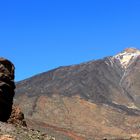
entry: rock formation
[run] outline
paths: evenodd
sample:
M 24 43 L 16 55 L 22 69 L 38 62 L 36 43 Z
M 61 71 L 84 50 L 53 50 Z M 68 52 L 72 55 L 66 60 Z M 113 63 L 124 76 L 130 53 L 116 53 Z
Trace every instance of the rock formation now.
M 13 98 L 15 93 L 14 91 L 15 87 L 14 78 L 14 72 L 15 68 L 13 64 L 8 60 L 3 58 L 0 58 L 0 121 L 6 122 L 9 118 L 11 114 L 13 102 Z
M 7 122 L 11 124 L 18 125 L 26 127 L 27 125 L 26 126 L 26 121 L 24 119 L 24 115 L 21 110 L 18 106 L 13 105 L 12 107 L 12 111 L 10 117 Z

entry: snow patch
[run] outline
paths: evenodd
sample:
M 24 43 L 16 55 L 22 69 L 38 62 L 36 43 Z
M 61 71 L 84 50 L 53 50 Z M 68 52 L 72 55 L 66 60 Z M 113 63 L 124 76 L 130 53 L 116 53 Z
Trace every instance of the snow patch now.
M 136 106 L 135 105 L 133 102 L 129 107 L 128 105 L 128 108 L 133 109 L 138 109 L 138 110 L 140 109 Z
M 122 68 L 126 69 L 129 65 L 131 61 L 138 57 L 140 54 L 140 50 L 139 50 L 132 48 L 127 48 L 129 49 L 124 49 L 126 50 L 112 57 L 113 60 L 115 60 L 119 61 L 122 67 Z

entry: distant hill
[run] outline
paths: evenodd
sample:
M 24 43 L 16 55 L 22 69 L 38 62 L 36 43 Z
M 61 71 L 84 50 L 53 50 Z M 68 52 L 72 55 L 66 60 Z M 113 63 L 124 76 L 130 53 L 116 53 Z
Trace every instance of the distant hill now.
M 22 109 L 24 113 L 28 123 L 31 127 L 38 126 L 42 130 L 46 131 L 47 130 L 53 134 L 58 136 L 58 140 L 65 140 L 66 138 L 59 137 L 60 132 L 64 136 L 68 137 L 75 140 L 79 140 L 99 138 L 110 137 L 116 138 L 130 137 L 133 135 L 138 136 L 140 132 L 140 91 L 140 51 L 134 48 L 129 48 L 114 56 L 108 57 L 98 60 L 70 66 L 60 67 L 56 69 L 43 73 L 37 75 L 19 82 L 16 85 L 16 92 L 15 103 L 19 105 Z

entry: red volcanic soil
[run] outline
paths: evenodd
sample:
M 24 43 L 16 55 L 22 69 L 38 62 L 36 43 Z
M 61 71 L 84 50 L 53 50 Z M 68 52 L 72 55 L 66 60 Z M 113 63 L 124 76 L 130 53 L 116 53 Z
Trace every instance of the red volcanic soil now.
M 83 137 L 81 136 L 77 136 L 79 135 L 75 132 L 71 131 L 65 129 L 50 125 L 46 123 L 35 121 L 32 122 L 31 120 L 28 120 L 28 125 L 31 126 L 29 125 L 34 126 L 31 124 L 35 123 L 35 124 L 40 126 L 44 128 L 48 128 L 52 129 L 57 132 L 60 132 L 61 134 L 65 134 L 64 135 L 69 137 L 73 139 L 74 140 L 87 140 Z

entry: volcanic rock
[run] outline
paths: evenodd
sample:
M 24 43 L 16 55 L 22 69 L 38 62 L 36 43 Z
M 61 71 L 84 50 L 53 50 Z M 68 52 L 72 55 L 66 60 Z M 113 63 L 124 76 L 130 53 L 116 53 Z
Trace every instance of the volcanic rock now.
M 26 121 L 24 119 L 24 115 L 21 110 L 18 106 L 13 105 L 12 110 L 10 117 L 7 122 L 11 124 L 18 125 L 26 127 L 27 125 L 26 126 Z
M 1 137 L 0 135 L 0 140 L 16 140 L 16 139 L 9 135 L 2 135 Z
M 16 126 L 11 124 L 0 122 L 0 140 L 55 140 L 55 138 L 45 133 L 43 133 L 37 130 L 27 128 L 27 127 Z
M 0 58 L 0 121 L 6 122 L 9 118 L 11 114 L 12 109 L 13 99 L 15 93 L 14 91 L 15 87 L 14 80 L 14 72 L 15 68 L 13 64 L 8 60 L 3 58 Z

